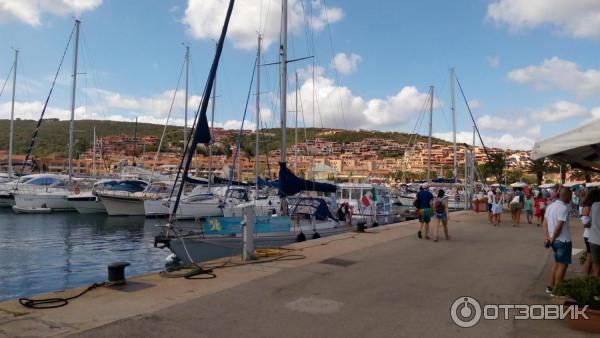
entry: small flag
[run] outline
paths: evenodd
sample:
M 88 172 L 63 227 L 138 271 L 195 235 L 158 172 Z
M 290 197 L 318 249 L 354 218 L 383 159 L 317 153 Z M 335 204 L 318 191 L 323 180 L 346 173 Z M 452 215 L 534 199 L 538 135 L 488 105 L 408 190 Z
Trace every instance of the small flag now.
M 371 190 L 371 200 L 376 202 L 377 200 L 376 190 L 375 187 L 372 187 Z
M 369 207 L 370 206 L 370 202 L 368 197 L 365 193 L 365 196 L 364 194 L 361 200 L 361 202 L 365 207 Z

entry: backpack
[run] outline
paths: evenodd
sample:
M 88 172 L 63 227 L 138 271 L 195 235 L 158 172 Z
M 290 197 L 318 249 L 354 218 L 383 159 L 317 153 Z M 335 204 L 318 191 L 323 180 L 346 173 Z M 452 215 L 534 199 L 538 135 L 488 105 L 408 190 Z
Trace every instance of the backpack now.
M 445 206 L 443 201 L 445 200 L 443 199 L 437 198 L 436 201 L 434 208 L 435 212 L 439 214 L 444 213 L 445 213 Z

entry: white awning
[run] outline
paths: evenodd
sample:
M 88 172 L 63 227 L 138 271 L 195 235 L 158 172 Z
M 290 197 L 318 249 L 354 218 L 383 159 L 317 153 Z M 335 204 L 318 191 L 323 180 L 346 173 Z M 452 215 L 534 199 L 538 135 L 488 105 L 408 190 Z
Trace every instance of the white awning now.
M 531 158 L 535 160 L 547 157 L 585 169 L 600 170 L 600 120 L 576 128 L 561 134 L 535 143 L 531 153 Z

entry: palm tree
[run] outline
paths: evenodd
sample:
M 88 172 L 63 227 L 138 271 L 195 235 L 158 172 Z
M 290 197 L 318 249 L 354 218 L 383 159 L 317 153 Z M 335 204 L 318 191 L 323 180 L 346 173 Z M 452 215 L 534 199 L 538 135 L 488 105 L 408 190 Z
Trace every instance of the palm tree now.
M 547 169 L 546 165 L 545 164 L 545 159 L 539 159 L 537 160 L 530 160 L 530 162 L 527 167 L 527 170 L 532 173 L 536 175 L 537 181 L 538 186 L 542 184 L 543 182 L 543 178 L 544 174 Z

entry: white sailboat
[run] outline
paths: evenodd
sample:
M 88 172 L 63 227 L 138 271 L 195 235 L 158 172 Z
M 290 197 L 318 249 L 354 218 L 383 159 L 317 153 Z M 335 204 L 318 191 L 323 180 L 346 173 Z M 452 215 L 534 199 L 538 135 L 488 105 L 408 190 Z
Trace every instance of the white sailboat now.
M 350 228 L 341 226 L 333 217 L 329 207 L 323 198 L 313 197 L 294 197 L 290 198 L 282 198 L 280 204 L 281 208 L 279 215 L 263 217 L 255 216 L 254 221 L 255 230 L 254 241 L 257 246 L 278 246 L 305 239 L 304 232 L 313 234 L 313 238 L 319 238 L 320 234 L 327 235 L 346 231 Z M 168 248 L 185 264 L 193 264 L 215 258 L 239 254 L 242 249 L 243 243 L 240 231 L 240 218 L 228 217 L 208 219 L 201 233 L 189 233 L 185 235 L 178 235 L 173 225 L 175 216 L 173 212 L 164 233 L 155 237 L 155 247 Z M 303 190 L 335 191 L 335 186 L 302 180 L 294 175 L 286 166 L 286 127 L 287 27 L 287 0 L 283 0 L 280 53 L 280 75 L 281 155 L 278 187 L 280 196 L 289 196 Z M 200 123 L 195 130 L 194 140 L 185 160 L 183 171 L 183 181 L 186 180 L 193 150 L 199 141 L 207 142 L 211 139 L 208 134 L 208 126 L 201 123 L 206 121 L 207 102 L 203 102 L 200 111 Z M 220 56 L 234 1 L 231 0 L 218 46 L 206 87 L 204 97 L 209 95 Z M 174 213 L 179 206 L 181 190 L 175 200 Z M 260 231 L 261 226 L 267 230 Z
M 71 115 L 69 133 L 68 170 L 67 181 L 45 186 L 41 191 L 38 189 L 30 189 L 24 190 L 17 187 L 14 193 L 15 204 L 12 209 L 23 213 L 32 212 L 39 212 L 39 209 L 43 209 L 47 208 L 53 211 L 76 211 L 68 202 L 67 196 L 70 195 L 73 187 L 73 168 L 72 164 L 73 152 L 74 112 L 75 114 L 76 92 L 77 66 L 80 24 L 80 20 L 75 20 L 75 42 L 73 54 L 72 84 L 71 101 Z

